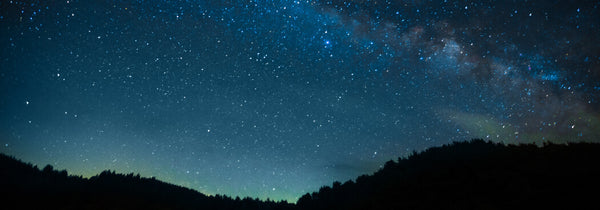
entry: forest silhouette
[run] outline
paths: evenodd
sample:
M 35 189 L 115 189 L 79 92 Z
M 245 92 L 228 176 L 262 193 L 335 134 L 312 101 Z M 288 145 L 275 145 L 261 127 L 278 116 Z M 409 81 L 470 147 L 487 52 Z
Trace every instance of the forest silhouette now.
M 19 209 L 521 209 L 525 208 L 542 209 L 598 209 L 597 196 L 600 189 L 600 144 L 593 143 L 545 144 L 541 147 L 533 144 L 507 145 L 476 140 L 431 148 L 396 161 L 390 160 L 378 171 L 371 175 L 363 175 L 354 180 L 343 182 L 335 182 L 330 186 L 322 186 L 319 191 L 303 195 L 295 204 L 284 201 L 279 202 L 249 198 L 233 198 L 222 195 L 208 196 L 194 190 L 133 174 L 118 174 L 113 171 L 104 171 L 98 175 L 88 178 L 70 175 L 65 171 L 56 171 L 49 165 L 41 169 L 0 153 L 0 190 L 4 206 L 15 206 Z

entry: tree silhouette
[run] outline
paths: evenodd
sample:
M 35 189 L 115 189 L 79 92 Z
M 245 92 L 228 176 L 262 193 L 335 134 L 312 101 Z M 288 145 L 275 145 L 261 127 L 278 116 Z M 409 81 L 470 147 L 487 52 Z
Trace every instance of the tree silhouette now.
M 284 202 L 276 202 L 269 200 L 263 202 L 257 199 L 246 198 L 242 199 L 238 198 L 234 199 L 224 195 L 207 196 L 196 191 L 186 188 L 170 184 L 151 178 L 145 178 L 137 174 L 118 174 L 113 171 L 106 170 L 95 176 L 85 179 L 79 176 L 69 176 L 66 170 L 58 172 L 50 165 L 45 166 L 41 171 L 36 167 L 30 164 L 26 164 L 0 153 L 0 192 L 3 196 L 3 206 L 17 206 L 21 209 L 297 209 L 294 205 Z
M 505 145 L 477 140 L 466 142 L 455 142 L 450 145 L 432 148 L 420 153 L 414 153 L 409 157 L 387 162 L 383 168 L 371 175 L 363 175 L 358 177 L 355 182 L 349 181 L 341 185 L 337 182 L 333 183 L 331 188 L 322 186 L 318 192 L 303 195 L 296 204 L 303 209 L 518 209 L 525 208 L 578 209 L 596 206 L 593 192 L 600 188 L 600 167 L 595 166 L 600 159 L 600 144 L 582 143 L 570 143 L 566 145 L 547 143 L 541 148 L 533 144 L 519 145 Z
M 23 163 L 11 157 L 0 154 L 0 191 L 4 206 L 18 206 L 22 209 L 524 209 L 597 209 L 596 192 L 600 187 L 600 169 L 597 165 L 600 158 L 600 144 L 584 143 L 570 143 L 565 145 L 546 143 L 541 148 L 534 144 L 516 145 L 505 145 L 476 140 L 431 148 L 408 157 L 386 162 L 383 168 L 370 175 L 363 175 L 343 183 L 336 181 L 330 186 L 323 186 L 318 191 L 301 195 L 296 205 L 283 201 L 276 202 L 269 199 L 262 201 L 248 197 L 242 198 L 223 195 L 207 196 L 193 190 L 163 182 L 154 178 L 145 178 L 137 174 L 119 174 L 114 171 L 106 170 L 88 179 L 77 176 L 69 176 L 66 170 L 58 172 L 49 164 L 40 171 L 36 166 Z

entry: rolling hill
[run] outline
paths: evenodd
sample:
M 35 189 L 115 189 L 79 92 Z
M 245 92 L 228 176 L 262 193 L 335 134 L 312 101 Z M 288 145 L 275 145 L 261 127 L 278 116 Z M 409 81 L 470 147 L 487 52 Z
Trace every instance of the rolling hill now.
M 285 201 L 275 202 L 249 198 L 235 199 L 223 195 L 209 196 L 190 189 L 133 174 L 120 174 L 110 171 L 105 171 L 88 179 L 70 175 L 65 171 L 56 171 L 49 165 L 41 169 L 0 153 L 0 190 L 4 206 L 16 206 L 20 209 L 520 209 L 525 208 L 544 209 L 580 209 L 599 208 L 595 202 L 600 186 L 600 168 L 598 164 L 600 157 L 600 144 L 586 143 L 573 143 L 562 145 L 548 143 L 541 147 L 532 144 L 522 145 L 506 145 L 476 140 L 460 142 L 429 149 L 395 161 L 388 161 L 383 168 L 371 175 L 364 175 L 344 183 L 334 182 L 332 186 L 323 186 L 319 191 L 303 195 L 295 205 Z

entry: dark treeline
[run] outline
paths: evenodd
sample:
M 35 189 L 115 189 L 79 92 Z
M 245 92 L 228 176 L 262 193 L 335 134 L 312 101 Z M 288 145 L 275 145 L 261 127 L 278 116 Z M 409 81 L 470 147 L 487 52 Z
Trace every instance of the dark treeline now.
M 414 153 L 409 157 L 387 162 L 383 168 L 372 175 L 362 175 L 354 181 L 348 181 L 344 183 L 334 182 L 332 186 L 324 186 L 317 192 L 303 195 L 296 204 L 302 209 L 600 209 L 600 205 L 597 201 L 600 188 L 600 144 L 584 143 L 571 143 L 567 145 L 561 145 L 546 143 L 542 148 L 532 144 L 524 145 L 505 145 L 475 140 L 429 149 L 418 154 Z
M 324 186 L 317 192 L 302 196 L 295 205 L 284 202 L 263 201 L 249 198 L 240 199 L 223 196 L 208 196 L 190 189 L 170 184 L 151 178 L 145 178 L 132 174 L 125 175 L 107 171 L 88 179 L 76 176 L 69 176 L 66 171 L 56 171 L 49 165 L 41 170 L 30 164 L 23 163 L 13 158 L 0 154 L 0 193 L 3 207 L 16 205 L 20 209 L 525 209 L 598 209 L 599 205 L 595 203 L 600 187 L 600 169 L 597 165 L 600 158 L 600 144 L 584 143 L 572 143 L 567 145 L 545 144 L 542 148 L 535 145 L 506 145 L 474 140 L 429 149 L 409 157 L 387 162 L 383 168 L 371 175 L 360 176 L 354 181 L 334 182 L 332 186 Z
M 233 198 L 221 195 L 207 196 L 194 190 L 167 183 L 151 178 L 145 178 L 132 174 L 119 174 L 109 171 L 105 171 L 88 179 L 77 176 L 69 176 L 66 171 L 56 171 L 49 165 L 40 170 L 35 166 L 25 163 L 0 153 L 0 191 L 2 203 L 0 209 L 12 206 L 18 209 L 297 209 L 293 204 L 289 204 L 285 201 L 275 202 L 269 200 L 265 201 L 249 198 Z

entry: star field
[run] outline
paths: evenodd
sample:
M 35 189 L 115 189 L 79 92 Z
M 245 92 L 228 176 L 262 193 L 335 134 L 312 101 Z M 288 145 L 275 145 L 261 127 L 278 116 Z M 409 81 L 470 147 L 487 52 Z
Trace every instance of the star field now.
M 294 203 L 300 195 L 317 190 L 323 185 L 373 172 L 387 161 L 430 147 L 475 138 L 511 143 L 586 141 L 598 142 L 600 135 L 600 2 L 596 1 L 390 1 L 317 1 L 257 0 L 235 1 L 0 1 L 0 151 L 38 165 L 50 164 L 78 175 L 92 176 L 107 168 L 124 173 L 134 172 L 198 190 L 203 193 L 290 200 Z

